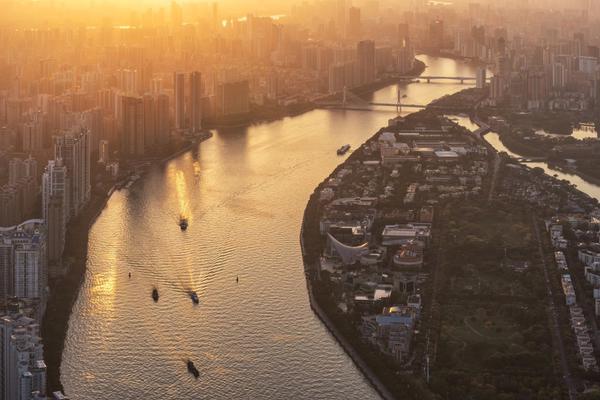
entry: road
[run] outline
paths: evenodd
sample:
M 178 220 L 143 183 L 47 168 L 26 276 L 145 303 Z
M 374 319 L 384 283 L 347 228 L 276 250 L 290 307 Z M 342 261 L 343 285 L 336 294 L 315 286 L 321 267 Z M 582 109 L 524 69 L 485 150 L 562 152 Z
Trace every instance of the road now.
M 535 214 L 532 218 L 536 239 L 538 243 L 538 249 L 543 268 L 545 282 L 547 290 L 547 309 L 549 321 L 549 325 L 551 330 L 554 347 L 559 353 L 562 373 L 569 395 L 569 400 L 576 400 L 577 394 L 575 382 L 570 372 L 564 344 L 561 333 L 558 318 L 558 309 L 554 301 L 550 279 L 550 275 L 544 254 L 539 227 Z

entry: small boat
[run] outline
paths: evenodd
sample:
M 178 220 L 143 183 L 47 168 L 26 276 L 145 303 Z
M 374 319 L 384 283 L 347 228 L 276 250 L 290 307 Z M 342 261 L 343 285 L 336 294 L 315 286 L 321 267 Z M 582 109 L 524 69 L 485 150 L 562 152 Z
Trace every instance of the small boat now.
M 152 297 L 155 303 L 156 302 L 159 300 L 159 296 L 158 291 L 156 288 L 153 288 L 152 293 Z
M 239 276 L 236 276 L 236 283 L 239 283 Z
M 347 144 L 338 149 L 337 152 L 338 155 L 343 155 L 347 153 L 350 148 L 350 146 L 351 145 Z
M 190 360 L 187 361 L 187 366 L 188 372 L 192 374 L 196 378 L 200 377 L 199 376 L 199 370 L 195 367 L 194 363 Z
M 199 299 L 197 293 L 195 291 L 191 291 L 189 294 L 189 295 L 192 300 L 194 304 L 199 304 Z
M 188 226 L 188 222 L 187 218 L 182 217 L 181 216 L 179 225 L 182 231 L 183 231 L 187 230 Z

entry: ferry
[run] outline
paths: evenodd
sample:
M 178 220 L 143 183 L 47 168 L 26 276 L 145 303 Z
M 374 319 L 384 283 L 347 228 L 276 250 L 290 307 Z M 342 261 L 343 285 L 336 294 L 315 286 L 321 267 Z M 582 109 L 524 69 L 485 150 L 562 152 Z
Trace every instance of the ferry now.
M 191 291 L 189 294 L 189 295 L 192 300 L 194 304 L 199 304 L 199 299 L 197 293 L 195 291 Z
M 341 147 L 337 150 L 337 154 L 341 156 L 342 155 L 346 154 L 349 150 L 351 146 L 348 144 L 345 145 Z
M 158 302 L 159 298 L 159 294 L 157 288 L 153 288 L 152 293 L 152 297 L 154 301 L 154 302 Z
M 181 217 L 180 220 L 179 225 L 182 231 L 183 231 L 187 230 L 188 226 L 188 222 L 187 218 Z
M 200 377 L 199 376 L 199 370 L 195 367 L 194 363 L 190 360 L 187 361 L 187 366 L 188 372 L 192 374 L 196 378 Z

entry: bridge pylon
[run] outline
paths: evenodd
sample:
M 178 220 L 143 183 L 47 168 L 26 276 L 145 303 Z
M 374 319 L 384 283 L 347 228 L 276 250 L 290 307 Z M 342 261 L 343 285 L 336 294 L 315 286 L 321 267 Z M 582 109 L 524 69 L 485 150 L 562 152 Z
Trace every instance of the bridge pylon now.
M 397 114 L 400 114 L 402 110 L 402 105 L 401 100 L 402 96 L 400 87 L 398 84 L 397 89 L 397 104 L 396 108 Z

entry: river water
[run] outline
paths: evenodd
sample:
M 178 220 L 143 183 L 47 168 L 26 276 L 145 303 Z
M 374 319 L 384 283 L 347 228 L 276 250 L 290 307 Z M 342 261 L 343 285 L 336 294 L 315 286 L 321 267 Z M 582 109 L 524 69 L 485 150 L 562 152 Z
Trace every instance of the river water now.
M 164 166 L 155 168 L 132 189 L 115 193 L 90 232 L 88 270 L 70 320 L 60 374 L 67 393 L 72 399 L 257 399 L 371 399 L 379 397 L 313 313 L 308 302 L 299 239 L 302 216 L 311 191 L 344 159 L 336 156 L 336 149 L 347 142 L 355 149 L 395 116 L 395 110 L 363 111 L 337 111 L 315 110 L 302 115 L 240 129 L 216 132 L 214 137 Z M 407 103 L 424 103 L 462 89 L 466 85 L 443 83 L 412 83 L 400 86 Z M 475 75 L 476 68 L 460 61 L 422 56 L 430 75 Z M 393 101 L 397 97 L 395 85 L 375 92 L 375 101 Z M 201 372 L 198 381 L 186 372 L 185 361 L 192 358 Z M 178 225 L 180 213 L 190 218 L 189 231 L 181 232 Z M 201 303 L 194 307 L 186 291 L 197 290 Z M 153 286 L 159 289 L 160 300 L 155 304 L 150 297 Z
M 537 167 L 542 168 L 546 174 L 568 181 L 576 186 L 581 191 L 595 198 L 600 199 L 600 186 L 587 181 L 575 174 L 566 173 L 555 168 L 550 167 L 546 162 L 525 162 L 526 165 L 532 168 Z M 494 132 L 490 132 L 484 135 L 484 139 L 493 146 L 496 151 L 505 153 L 514 158 L 526 158 L 524 156 L 511 151 L 503 144 L 498 133 Z M 452 116 L 457 123 L 472 131 L 476 131 L 479 127 L 467 117 L 463 116 Z M 575 129 L 573 137 L 580 139 L 585 139 L 593 136 L 578 137 L 578 132 L 583 131 L 582 129 Z M 596 136 L 596 132 L 589 129 L 586 131 L 591 133 Z

